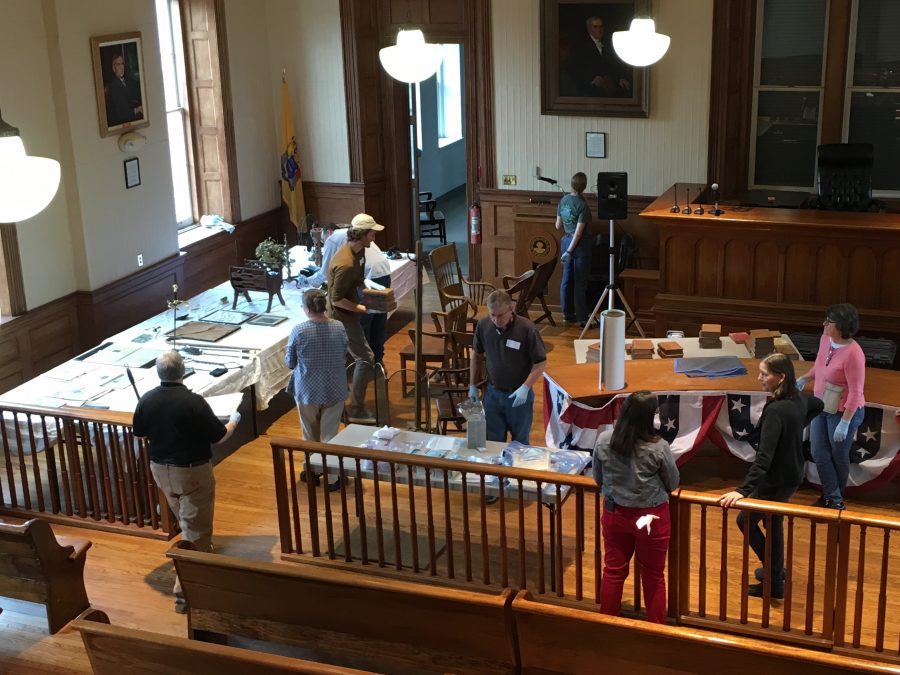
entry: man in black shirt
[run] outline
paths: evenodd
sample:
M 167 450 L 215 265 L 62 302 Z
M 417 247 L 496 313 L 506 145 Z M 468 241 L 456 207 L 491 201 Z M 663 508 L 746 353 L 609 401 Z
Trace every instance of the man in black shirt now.
M 224 441 L 232 434 L 241 418 L 236 411 L 225 425 L 215 416 L 209 405 L 201 396 L 190 391 L 182 384 L 185 371 L 183 357 L 176 351 L 162 353 L 155 363 L 161 385 L 141 396 L 132 419 L 134 436 L 149 438 L 150 468 L 154 479 L 181 527 L 183 540 L 191 541 L 199 551 L 211 551 L 215 489 L 215 481 L 212 468 L 212 444 Z M 186 609 L 179 581 L 175 579 L 176 611 L 182 612 Z

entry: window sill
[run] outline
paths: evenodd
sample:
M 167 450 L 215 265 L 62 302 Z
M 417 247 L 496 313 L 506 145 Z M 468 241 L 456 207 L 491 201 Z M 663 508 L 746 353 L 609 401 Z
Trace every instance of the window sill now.
M 455 143 L 463 140 L 462 137 L 455 137 L 451 138 L 438 138 L 438 148 L 444 148 L 451 145 Z
M 223 231 L 217 227 L 213 228 L 208 228 L 200 226 L 196 226 L 179 232 L 178 237 L 179 250 L 183 250 L 187 247 L 209 238 Z

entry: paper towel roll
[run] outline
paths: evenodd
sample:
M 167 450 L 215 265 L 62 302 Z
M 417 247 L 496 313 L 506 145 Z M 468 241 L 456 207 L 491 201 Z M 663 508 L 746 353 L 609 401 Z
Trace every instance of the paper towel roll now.
M 625 355 L 625 334 L 626 314 L 620 310 L 607 310 L 602 312 L 602 387 L 611 390 L 619 390 L 625 387 L 624 371 Z

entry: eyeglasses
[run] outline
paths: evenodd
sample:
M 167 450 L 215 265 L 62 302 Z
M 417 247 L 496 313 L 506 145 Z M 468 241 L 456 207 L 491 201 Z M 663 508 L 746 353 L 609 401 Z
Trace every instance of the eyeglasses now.
M 829 319 L 831 318 L 827 318 L 823 321 L 823 325 L 836 324 L 836 321 Z

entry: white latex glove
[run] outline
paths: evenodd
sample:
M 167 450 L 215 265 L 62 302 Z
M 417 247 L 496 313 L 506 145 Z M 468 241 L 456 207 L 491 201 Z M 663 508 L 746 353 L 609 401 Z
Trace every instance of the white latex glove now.
M 524 384 L 523 384 L 514 391 L 508 398 L 513 399 L 513 407 L 517 407 L 526 403 L 530 388 Z
M 235 411 L 229 416 L 229 421 L 235 423 L 237 426 L 241 420 L 241 416 L 240 412 L 236 411 Z
M 807 378 L 803 377 L 801 377 L 796 379 L 796 384 L 798 391 L 803 391 L 804 388 L 807 382 Z
M 478 394 L 478 388 L 474 385 L 470 385 L 468 389 L 468 395 L 470 400 L 477 403 L 479 399 Z
M 636 519 L 635 525 L 638 530 L 646 528 L 648 535 L 651 533 L 651 525 L 653 520 L 659 519 L 659 517 L 655 515 L 650 514 L 646 514 Z
M 849 430 L 849 422 L 845 420 L 841 419 L 836 427 L 834 431 L 833 438 L 834 442 L 838 443 L 842 443 L 847 437 Z

